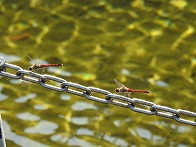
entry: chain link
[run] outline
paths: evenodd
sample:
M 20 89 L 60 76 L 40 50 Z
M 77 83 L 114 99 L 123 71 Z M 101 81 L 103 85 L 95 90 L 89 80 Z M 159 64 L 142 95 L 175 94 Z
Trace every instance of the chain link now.
M 135 102 L 133 104 L 132 102 L 129 106 L 129 108 L 133 111 L 149 115 L 153 115 L 156 114 L 157 111 L 154 109 L 152 109 L 152 106 L 156 105 L 155 104 L 151 102 L 135 98 L 131 99 Z M 137 108 L 136 105 L 138 105 L 138 104 L 146 107 L 150 107 L 150 109 L 148 110 L 140 108 Z
M 164 106 L 156 105 L 155 103 L 148 101 L 143 100 L 136 98 L 131 98 L 120 95 L 114 94 L 108 91 L 99 88 L 91 87 L 87 87 L 76 83 L 70 82 L 67 81 L 61 78 L 49 75 L 44 74 L 40 74 L 26 70 L 25 70 L 18 66 L 11 64 L 6 63 L 5 59 L 2 57 L 0 57 L 0 76 L 4 76 L 10 78 L 17 79 L 21 79 L 21 80 L 39 84 L 43 87 L 49 89 L 61 92 L 65 92 L 87 98 L 89 100 L 101 103 L 107 104 L 111 104 L 126 108 L 128 108 L 133 111 L 149 115 L 155 115 L 176 120 L 178 122 L 190 125 L 196 126 L 196 113 L 185 110 L 179 109 L 178 110 L 174 109 Z M 16 70 L 16 74 L 10 73 L 11 72 L 6 72 L 6 69 Z M 96 94 L 103 95 L 103 98 L 95 96 L 93 96 L 94 92 Z M 188 117 L 193 120 L 184 119 L 183 120 L 182 115 Z M 49 84 L 48 80 L 52 81 L 56 83 L 56 85 Z M 59 86 L 55 86 L 57 85 L 61 85 Z
M 57 85 L 58 83 L 61 84 L 65 82 L 67 81 L 65 80 L 64 79 L 49 75 L 42 75 L 45 77 L 43 78 L 39 81 L 41 86 L 46 87 L 44 88 L 52 89 L 53 90 L 62 92 L 67 90 L 68 88 L 69 87 L 56 86 L 49 84 L 45 83 L 47 82 L 47 80 L 55 81 Z

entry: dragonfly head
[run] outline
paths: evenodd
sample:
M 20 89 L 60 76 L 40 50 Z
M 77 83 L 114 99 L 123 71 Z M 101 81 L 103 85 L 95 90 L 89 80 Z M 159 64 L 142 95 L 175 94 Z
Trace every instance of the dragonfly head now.
M 121 92 L 120 91 L 119 88 L 116 88 L 114 91 L 117 93 Z
M 114 91 L 118 94 L 123 94 L 128 92 L 128 88 L 124 87 L 119 87 L 121 88 L 116 88 Z
M 32 71 L 33 69 L 33 67 L 31 66 L 27 68 L 29 69 L 28 70 Z

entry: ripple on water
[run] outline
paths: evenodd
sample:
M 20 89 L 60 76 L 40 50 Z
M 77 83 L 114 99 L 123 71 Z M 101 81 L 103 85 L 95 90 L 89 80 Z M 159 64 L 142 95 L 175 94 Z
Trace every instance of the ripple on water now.
M 55 133 L 55 131 L 58 127 L 59 126 L 55 123 L 45 120 L 42 120 L 35 125 L 35 126 L 27 128 L 24 130 L 26 133 L 33 134 L 42 134 L 47 135 Z
M 23 112 L 18 114 L 17 113 L 17 117 L 23 120 L 32 121 L 36 121 L 40 120 L 40 117 L 36 115 L 32 114 L 29 112 Z
M 25 96 L 20 97 L 15 99 L 15 102 L 20 103 L 24 103 L 28 101 L 30 99 L 32 99 L 36 97 L 38 95 L 35 93 L 31 93 Z
M 72 105 L 72 110 L 78 111 L 82 111 L 90 109 L 97 110 L 98 108 L 94 105 L 92 103 L 82 102 L 76 102 L 76 103 Z

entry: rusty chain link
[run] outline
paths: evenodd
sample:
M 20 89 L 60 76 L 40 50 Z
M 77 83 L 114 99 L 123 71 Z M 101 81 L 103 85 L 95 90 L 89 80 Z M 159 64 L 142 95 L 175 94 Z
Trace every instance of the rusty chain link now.
M 2 57 L 0 57 L 0 75 L 3 76 L 10 78 L 17 79 L 21 79 L 21 80 L 39 84 L 43 87 L 49 89 L 61 92 L 65 92 L 80 96 L 96 102 L 107 104 L 111 104 L 130 109 L 133 111 L 149 115 L 155 115 L 176 120 L 178 122 L 190 125 L 196 126 L 196 113 L 185 110 L 179 109 L 174 109 L 164 106 L 156 105 L 155 103 L 135 98 L 130 98 L 120 95 L 114 94 L 108 91 L 98 88 L 92 87 L 88 87 L 75 83 L 66 81 L 64 79 L 49 75 L 45 74 L 40 74 L 26 70 L 25 70 L 18 66 L 12 64 L 6 63 L 5 59 Z M 48 80 L 56 82 L 56 83 L 61 86 L 52 85 L 47 83 Z M 92 95 L 92 93 L 95 93 L 103 95 L 103 98 L 97 97 Z M 6 69 L 16 70 L 15 74 L 7 72 L 6 73 Z M 192 119 L 193 120 L 183 119 L 182 116 L 191 117 Z M 143 107 L 138 107 L 139 105 Z

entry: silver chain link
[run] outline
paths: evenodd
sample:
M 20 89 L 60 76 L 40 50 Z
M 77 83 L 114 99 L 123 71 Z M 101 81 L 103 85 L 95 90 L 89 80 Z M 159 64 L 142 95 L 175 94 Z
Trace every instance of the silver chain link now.
M 133 111 L 149 115 L 155 115 L 159 116 L 176 120 L 178 122 L 190 125 L 196 126 L 196 113 L 185 110 L 179 109 L 174 109 L 164 106 L 156 105 L 155 103 L 135 98 L 130 98 L 120 95 L 114 94 L 108 91 L 99 88 L 91 87 L 87 87 L 76 83 L 70 82 L 67 81 L 61 78 L 45 74 L 40 74 L 26 70 L 25 70 L 18 66 L 12 64 L 6 63 L 5 59 L 2 57 L 0 57 L 0 75 L 3 76 L 10 78 L 17 79 L 21 79 L 21 80 L 39 84 L 43 87 L 49 89 L 61 92 L 65 92 L 80 96 L 96 102 L 107 104 L 111 104 L 130 109 Z M 7 72 L 6 73 L 6 69 L 16 70 L 15 74 Z M 56 84 L 61 86 L 52 85 L 47 83 L 49 81 L 48 80 L 56 82 Z M 94 96 L 91 94 L 95 93 L 103 95 L 103 98 Z M 193 120 L 182 118 L 182 115 L 187 118 L 188 117 Z M 138 107 L 138 106 L 142 106 L 143 107 Z

